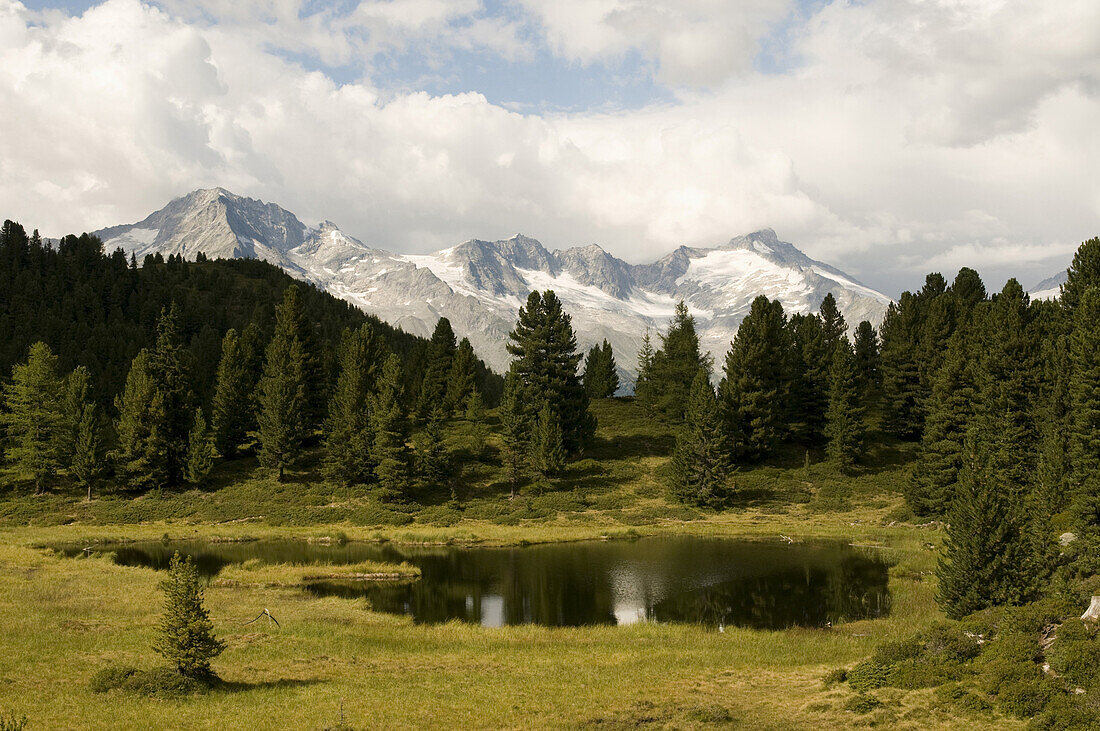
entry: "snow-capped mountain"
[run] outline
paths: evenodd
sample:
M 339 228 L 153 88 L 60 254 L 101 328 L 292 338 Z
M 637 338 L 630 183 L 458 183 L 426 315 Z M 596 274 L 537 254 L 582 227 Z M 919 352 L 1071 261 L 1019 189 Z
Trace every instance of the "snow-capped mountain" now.
M 1067 281 L 1068 277 L 1068 270 L 1063 270 L 1058 273 L 1036 284 L 1029 292 L 1031 299 L 1049 300 L 1058 298 L 1061 293 L 1061 285 Z
M 518 310 L 531 290 L 553 289 L 571 314 L 579 345 L 585 349 L 607 338 L 628 382 L 635 368 L 635 355 L 648 328 L 655 336 L 667 323 L 678 301 L 684 299 L 695 318 L 703 347 L 720 362 L 754 297 L 762 294 L 781 301 L 788 312 L 815 312 L 827 293 L 832 292 L 851 327 L 865 319 L 878 325 L 890 300 L 833 267 L 811 259 L 768 229 L 735 238 L 716 248 L 681 247 L 652 264 L 631 265 L 592 245 L 550 252 L 536 240 L 520 235 L 501 241 L 471 240 L 429 255 L 399 255 L 370 247 L 327 222 L 312 228 L 278 206 L 239 196 L 219 188 L 197 191 L 175 200 L 139 223 L 98 230 L 108 252 L 118 247 L 139 257 L 155 252 L 194 258 L 200 251 L 211 257 L 261 257 L 411 333 L 428 336 L 441 315 L 449 318 L 457 335 L 468 337 L 481 357 L 492 367 L 503 372 L 510 359 L 504 347 Z

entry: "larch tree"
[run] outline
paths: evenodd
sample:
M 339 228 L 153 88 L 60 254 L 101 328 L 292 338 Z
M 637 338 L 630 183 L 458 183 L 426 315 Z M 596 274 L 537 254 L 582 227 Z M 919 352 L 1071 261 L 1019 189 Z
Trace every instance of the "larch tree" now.
M 201 408 L 197 408 L 195 412 L 189 438 L 189 446 L 186 470 L 186 479 L 190 484 L 199 485 L 204 483 L 213 468 L 215 450 L 212 435 Z

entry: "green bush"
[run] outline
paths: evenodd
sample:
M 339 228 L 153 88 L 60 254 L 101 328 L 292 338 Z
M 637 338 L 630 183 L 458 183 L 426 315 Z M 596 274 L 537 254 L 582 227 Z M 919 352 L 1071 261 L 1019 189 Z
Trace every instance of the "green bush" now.
M 1094 625 L 1087 624 L 1079 619 L 1069 619 L 1058 628 L 1055 641 L 1048 651 L 1047 656 L 1052 668 L 1070 682 L 1087 689 L 1096 687 L 1100 682 L 1100 635 Z
M 921 640 L 925 654 L 940 662 L 946 663 L 961 664 L 977 657 L 982 652 L 977 636 L 970 636 L 958 625 L 951 625 L 943 623 L 937 623 L 919 635 Z
M 833 685 L 845 682 L 848 676 L 848 671 L 844 668 L 835 668 L 827 673 L 823 678 L 823 682 L 827 687 L 831 687 Z
M 894 665 L 900 662 L 918 657 L 924 652 L 924 643 L 919 636 L 897 641 L 889 641 L 877 646 L 871 658 L 880 665 Z
M 871 695 L 864 693 L 860 693 L 850 698 L 846 703 L 844 707 L 847 711 L 862 715 L 870 712 L 881 705 L 881 701 Z
M 108 666 L 96 672 L 92 677 L 89 682 L 90 689 L 96 693 L 104 693 L 122 686 L 125 681 L 137 672 L 135 668 L 124 666 Z
M 885 687 L 890 684 L 890 678 L 893 668 L 888 665 L 884 665 L 873 660 L 867 660 L 858 664 L 847 673 L 847 682 L 852 689 L 859 692 Z
M 1032 720 L 1030 727 L 1044 731 L 1092 731 L 1100 727 L 1100 708 L 1081 702 L 1079 697 L 1062 694 L 1057 694 L 1051 700 L 1043 711 Z
M 987 713 L 992 709 L 992 705 L 987 699 L 980 696 L 963 686 L 956 683 L 949 683 L 939 687 L 935 692 L 935 697 L 941 704 L 951 706 L 961 711 L 977 714 Z
M 1046 706 L 1056 692 L 1053 682 L 1045 676 L 1041 675 L 1015 680 L 1002 684 L 997 695 L 997 706 L 1002 712 L 1021 718 L 1029 718 L 1043 711 Z

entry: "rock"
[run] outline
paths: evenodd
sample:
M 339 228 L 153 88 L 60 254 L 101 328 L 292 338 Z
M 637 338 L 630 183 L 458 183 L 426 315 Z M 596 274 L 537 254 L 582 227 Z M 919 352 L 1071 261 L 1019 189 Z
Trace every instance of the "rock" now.
M 1071 543 L 1077 539 L 1075 534 L 1071 532 L 1066 532 L 1061 535 L 1059 539 L 1061 546 L 1067 546 Z
M 1100 621 L 1100 596 L 1093 596 L 1089 607 L 1081 617 L 1082 620 Z

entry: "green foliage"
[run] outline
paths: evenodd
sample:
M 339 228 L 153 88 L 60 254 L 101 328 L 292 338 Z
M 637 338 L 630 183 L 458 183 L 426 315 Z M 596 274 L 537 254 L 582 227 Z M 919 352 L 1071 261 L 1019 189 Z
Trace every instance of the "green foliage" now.
M 1070 682 L 1087 689 L 1100 688 L 1100 633 L 1095 622 L 1086 622 L 1076 618 L 1068 619 L 1058 627 L 1056 639 L 1047 653 L 1047 657 L 1053 670 L 1063 676 Z
M 728 454 L 728 439 L 718 410 L 717 401 L 706 370 L 699 368 L 693 380 L 683 421 L 677 435 L 671 461 L 670 484 L 673 495 L 680 500 L 698 505 L 715 506 L 726 500 L 730 470 Z
M 208 427 L 201 408 L 195 411 L 193 425 L 190 432 L 189 441 L 188 459 L 186 469 L 186 481 L 194 485 L 200 485 L 206 480 L 213 467 L 215 450 L 212 436 Z
M 795 442 L 809 446 L 821 445 L 824 440 L 824 429 L 829 392 L 829 370 L 831 363 L 831 355 L 820 318 L 815 315 L 794 314 L 789 320 L 788 329 L 790 345 L 788 361 L 789 396 L 787 402 L 787 424 L 788 436 Z
M 644 406 L 674 423 L 682 420 L 687 406 L 691 384 L 698 370 L 702 367 L 709 374 L 712 360 L 700 350 L 694 319 L 690 314 L 685 303 L 681 301 L 677 305 L 674 316 L 665 333 L 661 335 L 661 347 L 654 352 L 645 373 L 645 387 L 638 395 Z
M 415 451 L 414 458 L 418 477 L 427 487 L 437 487 L 445 483 L 451 472 L 451 458 L 443 437 L 443 408 L 438 404 L 431 412 L 424 427 L 414 436 Z
M 91 499 L 93 485 L 106 470 L 102 431 L 97 404 L 88 403 L 83 406 L 82 414 L 77 426 L 77 430 L 70 467 L 70 472 L 77 482 L 87 489 L 88 499 Z
M 506 477 L 513 499 L 524 477 L 527 466 L 527 453 L 532 429 L 531 420 L 522 401 L 522 386 L 520 378 L 513 367 L 508 373 L 505 378 L 502 400 L 499 411 L 501 424 L 502 456 Z
M 944 551 L 937 568 L 939 583 L 938 599 L 949 617 L 958 618 L 987 607 L 1000 604 L 1021 604 L 1034 596 L 1036 582 L 1042 579 L 1029 573 L 1033 567 L 1029 554 L 1031 550 L 1018 507 L 1012 505 L 1005 485 L 992 470 L 988 455 L 980 451 L 975 439 L 971 438 L 968 443 L 951 513 Z
M 171 560 L 166 578 L 160 583 L 165 595 L 165 607 L 153 649 L 167 659 L 180 675 L 194 679 L 210 679 L 213 675 L 209 662 L 224 650 L 226 644 L 215 637 L 213 626 L 203 602 L 203 594 L 198 573 L 190 557 L 183 560 L 177 551 Z
M 407 442 L 407 428 L 403 406 L 403 393 L 401 365 L 397 355 L 390 355 L 383 367 L 379 384 L 372 401 L 373 456 L 376 464 L 375 475 L 381 488 L 388 497 L 406 496 L 409 485 L 409 456 Z
M 292 285 L 285 291 L 283 301 L 277 311 L 275 332 L 267 348 L 263 371 L 257 387 L 257 435 L 260 444 L 259 457 L 261 465 L 269 469 L 276 470 L 281 480 L 287 467 L 295 465 L 300 454 L 303 440 L 306 435 L 306 359 L 303 343 L 299 337 L 299 324 L 302 317 L 298 288 Z
M 595 417 L 589 412 L 589 398 L 576 372 L 581 356 L 576 351 L 576 340 L 569 315 L 564 312 L 560 301 L 550 289 L 543 293 L 531 292 L 525 306 L 521 307 L 516 325 L 509 337 L 508 351 L 514 356 L 512 369 L 522 388 L 521 402 L 528 410 L 529 417 L 544 402 L 551 403 L 560 421 L 563 444 L 567 455 L 577 455 L 592 441 L 596 426 Z
M 606 398 L 613 397 L 619 386 L 619 379 L 613 353 L 612 347 L 606 338 L 601 345 L 593 346 L 586 356 L 583 374 L 583 381 L 584 387 L 590 399 Z
M 10 443 L 6 456 L 20 469 L 33 477 L 36 493 L 43 491 L 49 478 L 61 467 L 65 442 L 71 438 L 61 400 L 62 384 L 57 371 L 57 358 L 45 343 L 39 342 L 31 346 L 26 363 L 13 367 L 11 383 L 4 388 L 5 411 L 2 416 Z
M 375 463 L 373 456 L 374 433 L 371 423 L 371 401 L 386 355 L 384 345 L 368 323 L 357 330 L 345 332 L 339 354 L 339 372 L 324 427 L 324 453 L 323 474 L 329 480 L 341 485 L 364 484 L 373 481 Z
M 855 666 L 847 672 L 847 683 L 854 690 L 861 692 L 889 686 L 893 667 L 873 660 L 865 660 Z
M 859 387 L 855 358 L 851 347 L 845 340 L 834 343 L 829 378 L 829 398 L 824 432 L 827 440 L 827 454 L 832 463 L 842 470 L 850 469 L 862 456 L 864 436 L 864 407 Z
M 548 402 L 543 404 L 535 419 L 534 432 L 532 437 L 531 452 L 532 462 L 535 469 L 544 480 L 557 476 L 565 466 L 565 456 L 562 430 L 558 416 Z
M 477 389 L 472 389 L 468 397 L 465 406 L 465 418 L 470 424 L 470 432 L 472 443 L 472 453 L 475 459 L 481 460 L 485 455 L 489 433 L 489 427 L 487 423 L 487 414 L 481 394 Z
M 725 360 L 724 377 L 719 386 L 720 407 L 731 441 L 730 447 L 734 457 L 752 460 L 757 460 L 772 454 L 782 434 L 785 414 L 786 385 L 783 369 L 776 366 L 783 362 L 787 348 L 786 321 L 780 301 L 772 302 L 762 295 L 752 301 L 750 312 L 738 329 Z
M 1069 459 L 1077 492 L 1075 510 L 1083 526 L 1100 527 L 1096 482 L 1091 480 L 1100 470 L 1100 328 L 1096 327 L 1100 319 L 1100 283 L 1081 291 L 1077 296 L 1077 305 L 1073 312 L 1069 342 L 1069 373 L 1070 429 Z
M 105 693 L 115 689 L 137 695 L 149 697 L 174 698 L 205 692 L 209 684 L 201 680 L 183 675 L 169 668 L 158 668 L 147 670 L 140 670 L 125 666 L 107 666 L 93 675 L 89 682 L 90 689 L 95 693 Z
M 444 406 L 447 400 L 449 381 L 452 374 L 452 365 L 457 351 L 456 338 L 449 320 L 444 317 L 437 322 L 427 351 L 424 374 L 417 404 L 417 413 L 422 417 L 427 417 L 435 408 Z
M 653 371 L 653 362 L 655 354 L 649 329 L 647 328 L 642 340 L 642 344 L 637 354 L 637 372 L 634 391 L 636 400 L 649 410 L 656 397 L 655 391 L 652 381 Z
M 453 413 L 458 409 L 465 409 L 471 394 L 477 391 L 476 382 L 476 366 L 477 360 L 471 344 L 467 338 L 463 338 L 459 344 L 453 358 L 447 385 L 447 390 L 444 404 L 447 414 Z
M 846 700 L 844 707 L 846 711 L 862 715 L 870 712 L 882 705 L 882 702 L 870 694 L 864 693 L 860 693 Z
M 233 458 L 253 425 L 253 395 L 257 378 L 245 339 L 240 337 L 235 329 L 229 329 L 222 340 L 221 358 L 218 365 L 214 394 L 212 400 L 212 422 L 214 443 L 218 453 L 227 458 Z
M 1067 280 L 1062 286 L 1062 292 L 1061 301 L 1074 318 L 1076 311 L 1082 304 L 1086 291 L 1093 288 L 1100 288 L 1100 237 L 1095 237 L 1082 243 L 1075 253 L 1067 274 Z
M 859 388 L 865 402 L 869 404 L 875 401 L 881 388 L 881 371 L 878 334 L 869 321 L 864 320 L 859 323 L 854 334 L 853 344 Z

